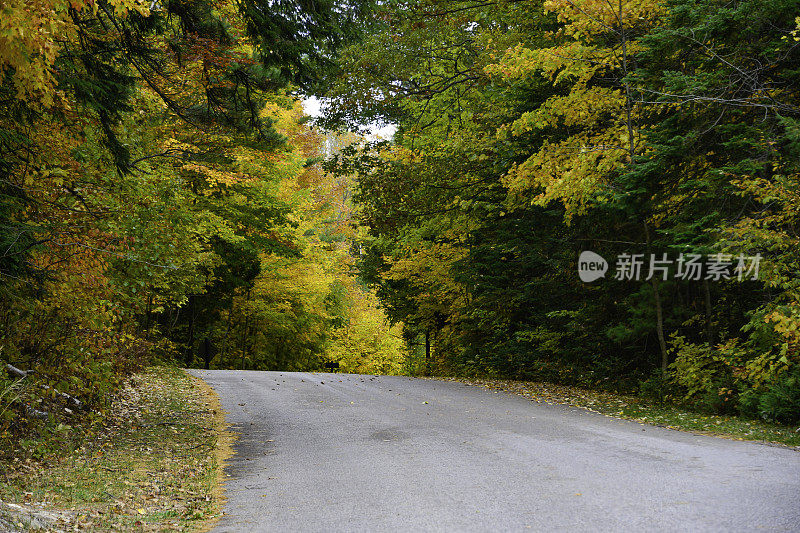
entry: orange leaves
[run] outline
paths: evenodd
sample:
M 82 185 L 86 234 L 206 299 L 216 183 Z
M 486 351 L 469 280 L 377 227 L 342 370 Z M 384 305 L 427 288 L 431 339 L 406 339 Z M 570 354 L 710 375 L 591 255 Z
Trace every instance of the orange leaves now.
M 186 35 L 185 41 L 180 49 L 182 62 L 198 64 L 207 76 L 224 72 L 234 61 L 243 66 L 250 66 L 256 64 L 255 60 L 244 52 L 240 43 L 224 44 L 217 39 L 201 37 L 195 34 Z

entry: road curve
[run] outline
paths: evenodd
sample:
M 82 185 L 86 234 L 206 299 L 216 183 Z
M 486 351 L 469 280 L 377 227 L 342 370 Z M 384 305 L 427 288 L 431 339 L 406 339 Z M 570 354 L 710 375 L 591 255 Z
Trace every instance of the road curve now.
M 727 532 L 740 531 L 800 531 L 800 454 L 797 450 L 695 435 L 610 418 L 579 409 L 538 404 L 519 396 L 456 383 L 398 377 L 311 373 L 193 370 L 218 392 L 232 428 L 239 436 L 227 472 L 225 515 L 214 532 L 455 531 L 625 531 Z

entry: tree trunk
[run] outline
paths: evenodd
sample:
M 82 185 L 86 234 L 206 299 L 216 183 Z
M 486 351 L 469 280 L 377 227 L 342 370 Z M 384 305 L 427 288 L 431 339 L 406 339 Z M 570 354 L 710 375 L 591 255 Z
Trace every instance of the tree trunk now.
M 228 345 L 233 323 L 233 317 L 234 305 L 232 300 L 230 311 L 229 311 L 227 324 L 226 328 L 226 332 L 222 343 L 222 347 L 219 353 L 221 353 L 222 357 L 226 357 L 228 350 Z
M 152 320 L 152 312 L 153 296 L 151 292 L 148 295 L 145 317 L 145 322 L 144 329 L 146 338 L 149 339 L 151 338 L 150 332 Z
M 430 331 L 430 327 L 425 332 L 425 374 L 426 376 L 430 374 L 430 360 L 431 354 Z
M 242 330 L 242 340 L 241 344 L 242 354 L 240 369 L 243 370 L 245 369 L 246 358 L 247 352 L 247 343 L 249 324 L 250 318 L 249 311 L 247 308 L 247 303 L 249 302 L 250 290 L 248 289 L 245 293 L 245 305 L 243 306 L 243 310 L 245 314 L 245 319 Z
M 191 367 L 194 357 L 194 339 L 195 317 L 195 299 L 193 294 L 189 298 L 190 315 L 189 318 L 189 335 L 188 344 L 185 356 L 185 363 L 186 367 Z
M 246 358 L 247 352 L 246 346 L 247 336 L 247 331 L 249 327 L 249 317 L 247 314 L 245 317 L 245 321 L 243 325 L 242 340 L 241 351 L 242 349 L 242 354 L 240 366 L 240 369 L 243 370 L 245 369 Z
M 706 318 L 706 336 L 709 347 L 713 346 L 715 335 L 713 330 L 712 317 L 712 306 L 711 301 L 710 288 L 708 280 L 704 278 L 703 284 Z
M 204 368 L 209 371 L 210 367 L 210 363 L 212 358 L 211 351 L 211 345 L 210 341 L 206 335 L 203 341 L 203 348 Z
M 275 355 L 277 370 L 285 370 L 285 353 L 284 340 L 282 336 L 276 340 Z
M 85 409 L 85 404 L 78 399 L 66 393 L 54 389 L 48 385 L 39 383 L 39 385 L 46 390 L 50 391 L 54 394 L 68 401 L 71 405 L 79 409 Z M 6 368 L 9 373 L 10 374 L 22 380 L 35 371 L 32 370 L 24 371 L 10 364 L 6 364 Z M 38 410 L 33 409 L 34 412 Z
M 666 374 L 669 362 L 667 348 L 665 340 L 663 324 L 663 310 L 660 295 L 658 279 L 654 276 L 650 279 L 653 290 L 653 294 L 656 317 L 656 329 L 661 355 L 661 371 Z M 651 238 L 647 222 L 644 222 L 644 229 L 648 253 L 651 253 Z
M 663 324 L 663 313 L 659 290 L 658 283 L 655 277 L 652 277 L 651 282 L 653 289 L 656 317 L 656 324 L 657 334 L 661 355 L 661 369 L 665 374 L 667 371 L 669 362 L 668 357 L 668 353 L 665 340 Z

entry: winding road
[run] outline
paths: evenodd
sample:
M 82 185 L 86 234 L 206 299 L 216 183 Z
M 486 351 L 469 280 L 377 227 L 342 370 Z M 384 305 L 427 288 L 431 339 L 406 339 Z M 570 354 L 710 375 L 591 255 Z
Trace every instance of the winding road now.
M 227 472 L 225 513 L 214 532 L 263 532 L 526 531 L 603 532 L 673 531 L 677 532 L 800 531 L 800 452 L 792 449 L 697 435 L 610 418 L 580 409 L 536 403 L 519 396 L 452 382 L 410 378 L 343 374 L 192 370 L 216 390 L 237 438 Z

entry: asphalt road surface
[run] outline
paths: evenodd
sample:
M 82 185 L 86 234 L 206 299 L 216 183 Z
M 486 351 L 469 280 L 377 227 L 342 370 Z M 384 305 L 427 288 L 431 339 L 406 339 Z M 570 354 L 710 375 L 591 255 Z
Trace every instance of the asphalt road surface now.
M 233 429 L 239 436 L 227 472 L 227 505 L 216 532 L 467 531 L 677 531 L 800 531 L 800 452 L 792 449 L 707 437 L 623 421 L 568 407 L 538 404 L 519 396 L 451 382 L 407 378 L 339 374 L 233 371 L 192 371 L 216 389 Z

